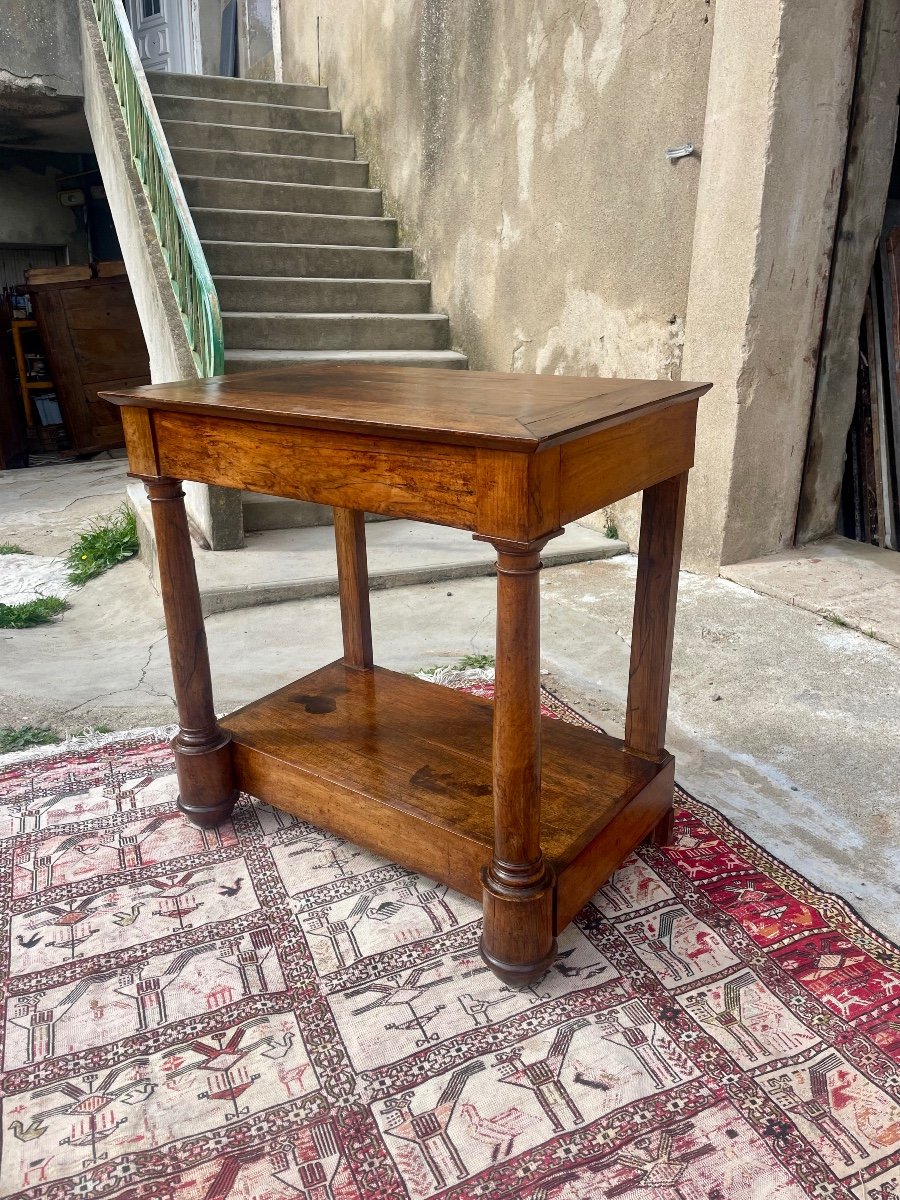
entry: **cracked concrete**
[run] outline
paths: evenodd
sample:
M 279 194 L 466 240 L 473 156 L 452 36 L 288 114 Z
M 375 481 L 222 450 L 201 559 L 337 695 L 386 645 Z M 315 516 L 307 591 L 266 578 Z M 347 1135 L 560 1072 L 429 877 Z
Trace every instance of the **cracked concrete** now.
M 30 553 L 56 555 L 68 549 L 90 519 L 111 513 L 124 503 L 128 468 L 127 459 L 118 456 L 100 455 L 90 463 L 64 464 L 0 472 L 0 502 L 2 541 L 18 544 Z

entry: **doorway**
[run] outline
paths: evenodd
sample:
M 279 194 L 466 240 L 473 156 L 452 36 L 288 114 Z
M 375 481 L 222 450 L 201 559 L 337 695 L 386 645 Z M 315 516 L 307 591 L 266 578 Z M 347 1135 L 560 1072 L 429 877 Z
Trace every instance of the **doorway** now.
M 186 73 L 190 74 L 198 71 L 193 23 L 193 7 L 190 0 L 125 0 L 125 7 L 142 63 L 147 71 Z

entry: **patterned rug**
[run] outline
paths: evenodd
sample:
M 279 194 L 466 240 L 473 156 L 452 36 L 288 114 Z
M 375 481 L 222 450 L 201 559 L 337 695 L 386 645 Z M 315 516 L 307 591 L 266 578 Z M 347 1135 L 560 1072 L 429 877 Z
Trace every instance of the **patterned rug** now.
M 247 798 L 219 831 L 197 831 L 176 814 L 171 754 L 159 735 L 123 736 L 103 746 L 0 762 L 0 868 L 3 888 L 2 983 L 5 1012 L 0 1195 L 58 1200 L 68 1197 L 192 1200 L 425 1200 L 430 1197 L 541 1200 L 785 1200 L 832 1197 L 879 1200 L 900 1196 L 900 952 L 865 926 L 842 901 L 824 894 L 755 845 L 709 808 L 679 792 L 675 849 L 644 848 L 630 858 L 560 939 L 560 955 L 544 981 L 522 992 L 506 989 L 478 958 L 479 911 L 472 901 Z M 548 712 L 578 720 L 549 696 Z

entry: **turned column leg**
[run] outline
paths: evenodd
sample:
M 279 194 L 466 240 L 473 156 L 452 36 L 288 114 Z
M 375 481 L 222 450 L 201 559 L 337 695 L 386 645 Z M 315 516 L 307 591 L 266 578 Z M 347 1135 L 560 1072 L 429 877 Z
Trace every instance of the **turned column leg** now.
M 659 760 L 664 749 L 679 568 L 688 476 L 686 472 L 645 490 L 642 503 L 642 515 L 633 625 L 625 737 L 626 748 L 642 757 Z M 657 844 L 668 844 L 672 835 L 672 811 L 670 807 L 648 837 Z
M 237 796 L 233 775 L 229 735 L 219 727 L 214 712 L 207 644 L 181 481 L 168 478 L 144 479 L 150 501 L 156 540 L 162 596 L 180 728 L 172 742 L 179 785 L 178 807 L 195 824 L 205 828 L 214 827 L 230 815 Z
M 359 510 L 334 507 L 333 511 L 345 664 L 369 669 L 373 664 L 373 656 L 369 598 L 365 528 L 365 514 Z
M 493 738 L 494 851 L 490 866 L 482 873 L 484 927 L 481 956 L 499 978 L 511 985 L 525 985 L 542 977 L 557 954 L 553 928 L 554 879 L 540 846 L 541 761 L 539 585 L 540 552 L 547 539 L 525 544 L 494 541 L 498 556 L 496 663 Z

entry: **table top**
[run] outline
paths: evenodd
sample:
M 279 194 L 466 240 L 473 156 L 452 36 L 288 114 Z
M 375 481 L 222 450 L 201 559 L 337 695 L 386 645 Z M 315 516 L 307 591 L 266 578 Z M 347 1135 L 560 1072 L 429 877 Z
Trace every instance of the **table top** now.
M 102 398 L 119 405 L 279 425 L 366 433 L 383 437 L 409 438 L 530 452 L 629 421 L 650 411 L 697 399 L 713 385 L 680 381 L 646 381 L 548 375 L 529 375 L 354 364 L 330 364 L 269 369 L 220 377 L 101 392 Z

